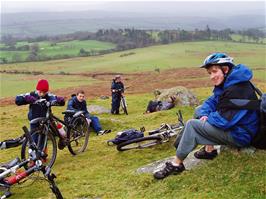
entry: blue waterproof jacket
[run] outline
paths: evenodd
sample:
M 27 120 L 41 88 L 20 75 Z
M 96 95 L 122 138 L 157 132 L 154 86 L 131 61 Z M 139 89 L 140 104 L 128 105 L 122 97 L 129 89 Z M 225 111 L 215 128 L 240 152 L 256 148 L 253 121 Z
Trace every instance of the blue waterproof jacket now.
M 219 106 L 220 104 L 224 104 L 225 100 L 232 99 L 257 99 L 255 92 L 249 81 L 252 77 L 252 71 L 244 65 L 240 64 L 233 68 L 226 78 L 222 86 L 216 86 L 213 91 L 213 95 L 208 98 L 203 104 L 199 112 L 199 116 L 208 116 L 207 122 L 221 129 L 230 131 L 230 133 L 236 144 L 241 147 L 249 145 L 253 136 L 255 136 L 258 129 L 258 116 L 256 111 L 246 110 L 242 110 L 230 109 L 223 106 Z

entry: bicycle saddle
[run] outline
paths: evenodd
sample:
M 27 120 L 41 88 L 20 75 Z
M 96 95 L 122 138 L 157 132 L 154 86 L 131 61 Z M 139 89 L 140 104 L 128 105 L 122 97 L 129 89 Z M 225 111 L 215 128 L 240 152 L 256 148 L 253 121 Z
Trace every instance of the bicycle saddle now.
M 3 168 L 9 169 L 16 165 L 16 164 L 20 163 L 20 159 L 18 157 L 16 158 L 15 159 L 10 161 L 6 163 L 1 164 L 0 167 L 5 167 Z
M 42 122 L 44 122 L 48 119 L 45 117 L 39 117 L 37 118 L 36 118 L 30 121 L 30 124 L 34 124 Z

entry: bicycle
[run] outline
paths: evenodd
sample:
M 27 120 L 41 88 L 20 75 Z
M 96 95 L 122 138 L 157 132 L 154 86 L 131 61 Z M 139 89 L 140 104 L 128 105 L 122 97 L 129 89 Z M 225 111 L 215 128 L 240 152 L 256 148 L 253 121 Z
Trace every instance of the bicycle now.
M 38 148 L 39 149 L 47 154 L 47 156 L 45 164 L 50 167 L 52 167 L 56 159 L 57 151 L 56 137 L 59 137 L 58 149 L 63 149 L 66 145 L 72 155 L 76 155 L 80 153 L 85 151 L 88 145 L 89 135 L 89 129 L 87 121 L 83 114 L 83 111 L 67 111 L 61 113 L 63 114 L 67 114 L 71 116 L 70 121 L 66 122 L 58 118 L 52 114 L 51 106 L 57 106 L 57 103 L 51 103 L 45 100 L 46 99 L 36 100 L 35 104 L 38 104 L 42 106 L 46 106 L 47 110 L 46 117 L 42 117 L 36 118 L 30 121 L 31 124 L 39 124 L 39 128 L 31 130 L 32 137 L 37 137 L 37 141 L 35 141 Z M 22 143 L 21 156 L 22 159 L 26 159 L 27 153 L 26 153 L 28 145 L 28 138 Z M 62 124 L 66 130 L 66 138 L 62 137 L 59 132 L 57 128 L 58 123 Z
M 171 137 L 177 136 L 182 130 L 185 126 L 183 120 L 182 114 L 180 110 L 176 113 L 177 115 L 179 123 L 175 124 L 171 124 L 173 125 L 167 124 L 165 123 L 161 124 L 160 128 L 150 131 L 148 131 L 149 135 L 149 136 L 144 137 L 131 140 L 124 142 L 120 143 L 122 144 L 117 145 L 117 150 L 120 151 L 124 151 L 134 149 L 141 149 L 164 143 L 169 141 Z M 142 129 L 142 131 L 146 131 L 143 128 Z
M 16 139 L 12 140 L 7 140 L 3 142 L 0 142 L 0 148 L 5 149 L 9 148 L 16 147 L 22 144 L 26 138 L 29 142 L 29 158 L 20 160 L 18 157 L 11 161 L 7 163 L 0 165 L 0 187 L 4 190 L 4 194 L 0 197 L 3 199 L 10 197 L 13 194 L 9 191 L 13 185 L 20 182 L 32 174 L 41 171 L 48 182 L 52 191 L 57 199 L 64 199 L 61 193 L 54 180 L 57 177 L 53 174 L 51 174 L 51 168 L 45 166 L 42 162 L 46 155 L 46 154 L 39 150 L 36 145 L 31 136 L 27 128 L 25 126 L 23 127 L 24 135 Z M 34 163 L 31 168 L 25 169 L 25 165 L 31 162 Z M 23 166 L 25 170 L 18 172 Z

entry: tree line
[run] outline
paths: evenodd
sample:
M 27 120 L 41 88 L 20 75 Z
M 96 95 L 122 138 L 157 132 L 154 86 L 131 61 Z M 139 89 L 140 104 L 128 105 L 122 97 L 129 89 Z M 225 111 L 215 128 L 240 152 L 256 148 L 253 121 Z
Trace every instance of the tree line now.
M 93 50 L 88 51 L 82 48 L 78 51 L 76 56 L 92 56 L 105 54 L 113 52 L 156 45 L 161 44 L 168 44 L 177 42 L 192 41 L 215 40 L 228 41 L 232 41 L 231 34 L 237 34 L 241 36 L 240 42 L 246 42 L 246 39 L 252 40 L 257 43 L 266 36 L 265 32 L 258 29 L 250 29 L 239 31 L 234 31 L 230 29 L 218 30 L 213 30 L 207 25 L 204 30 L 195 29 L 194 31 L 188 31 L 181 29 L 159 31 L 161 30 L 144 30 L 131 28 L 119 29 L 100 29 L 95 33 L 83 31 L 84 32 L 78 32 L 54 36 L 41 36 L 33 38 L 22 38 L 14 37 L 11 35 L 3 35 L 0 41 L 6 45 L 0 48 L 0 50 L 7 51 L 29 51 L 29 54 L 25 61 L 39 61 L 74 57 L 69 55 L 60 54 L 52 56 L 40 55 L 39 50 L 38 42 L 45 41 L 49 41 L 51 46 L 55 46 L 57 43 L 75 40 L 97 40 L 99 41 L 115 43 L 116 47 L 112 49 L 102 50 L 97 51 Z M 17 47 L 15 46 L 18 41 L 26 41 L 33 44 L 28 45 L 28 44 Z M 18 62 L 23 61 L 18 57 L 13 57 L 13 62 Z M 0 62 L 4 63 L 8 61 L 2 58 Z

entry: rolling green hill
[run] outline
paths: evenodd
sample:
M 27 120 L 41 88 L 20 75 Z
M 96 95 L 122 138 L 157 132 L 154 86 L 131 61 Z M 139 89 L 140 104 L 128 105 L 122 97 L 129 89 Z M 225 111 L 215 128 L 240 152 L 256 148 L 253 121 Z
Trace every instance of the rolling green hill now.
M 184 42 L 166 45 L 155 46 L 114 53 L 100 56 L 81 58 L 76 58 L 64 60 L 58 60 L 43 62 L 35 62 L 16 64 L 11 64 L 1 65 L 1 70 L 17 70 L 38 71 L 42 71 L 48 73 L 57 73 L 61 71 L 73 73 L 98 71 L 111 72 L 137 72 L 153 70 L 157 68 L 164 69 L 184 67 L 196 67 L 200 65 L 205 57 L 210 53 L 219 51 L 222 52 L 226 52 L 233 57 L 234 57 L 235 63 L 244 63 L 252 68 L 261 67 L 265 67 L 266 65 L 265 55 L 266 51 L 266 45 L 250 44 L 231 42 L 219 42 L 207 41 L 205 42 Z M 135 53 L 128 56 L 120 56 L 129 52 L 133 52 Z

